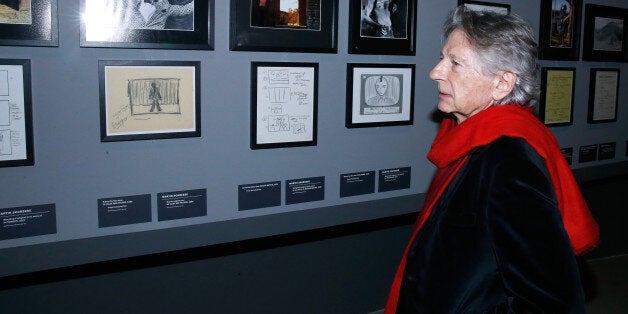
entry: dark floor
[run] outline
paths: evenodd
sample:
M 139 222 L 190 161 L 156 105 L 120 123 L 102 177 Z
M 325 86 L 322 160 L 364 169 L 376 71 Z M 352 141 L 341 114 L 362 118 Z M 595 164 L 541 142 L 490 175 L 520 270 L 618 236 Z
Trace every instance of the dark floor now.
M 588 272 L 588 288 L 587 286 L 588 299 L 586 306 L 587 314 L 615 314 L 628 313 L 628 255 L 617 256 L 588 260 L 586 264 Z M 370 313 L 371 314 L 382 314 L 383 310 Z
M 593 282 L 590 297 L 586 305 L 588 314 L 605 314 L 628 313 L 628 255 L 617 256 L 595 259 L 587 261 Z

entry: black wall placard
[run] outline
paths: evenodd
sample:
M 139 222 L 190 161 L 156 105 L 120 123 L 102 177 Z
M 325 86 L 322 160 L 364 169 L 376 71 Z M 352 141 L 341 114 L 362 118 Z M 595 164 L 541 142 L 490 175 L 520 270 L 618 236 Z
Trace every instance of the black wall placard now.
M 340 197 L 346 197 L 374 193 L 375 189 L 375 171 L 367 171 L 365 172 L 343 174 L 340 175 Z
M 301 179 L 287 180 L 285 183 L 286 192 L 285 199 L 285 205 L 323 200 L 325 193 L 325 176 L 306 178 Z
M 241 185 L 238 186 L 238 207 L 240 211 L 261 208 L 277 206 L 281 205 L 281 181 L 272 181 L 274 182 L 269 182 Z
M 57 233 L 56 224 L 56 204 L 46 204 L 44 205 L 38 205 L 0 209 L 0 240 L 4 240 Z
M 140 195 L 128 196 L 98 199 L 98 209 L 99 227 L 107 227 L 147 222 L 151 221 L 151 199 L 150 194 L 144 194 Z
M 207 194 L 206 189 L 195 189 L 197 190 L 178 191 L 174 192 L 158 193 L 157 197 L 158 215 L 158 220 L 160 221 L 196 217 L 207 215 Z

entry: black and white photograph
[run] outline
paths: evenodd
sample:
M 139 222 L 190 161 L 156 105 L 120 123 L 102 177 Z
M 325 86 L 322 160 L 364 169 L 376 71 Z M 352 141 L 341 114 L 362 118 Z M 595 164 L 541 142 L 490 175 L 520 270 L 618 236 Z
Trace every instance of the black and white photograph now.
M 541 9 L 539 53 L 539 58 L 546 60 L 578 60 L 579 56 L 580 24 L 581 0 L 542 0 L 541 5 Z
M 83 0 L 81 45 L 87 47 L 94 46 L 140 48 L 164 48 L 176 45 L 171 48 L 190 49 L 211 49 L 211 35 L 209 31 L 211 23 L 209 11 L 211 7 L 208 1 L 182 0 Z M 167 46 L 161 44 L 172 44 Z
M 411 55 L 415 53 L 414 49 L 415 29 L 415 16 L 416 0 L 351 0 L 350 3 L 349 53 L 358 54 L 388 54 Z
M 261 51 L 337 53 L 338 0 L 230 0 L 230 51 Z
M 594 61 L 606 61 L 625 62 L 628 58 L 627 48 L 628 46 L 625 26 L 628 15 L 628 10 L 620 8 L 589 4 L 588 3 L 585 7 L 584 44 L 583 51 L 583 60 Z
M 623 43 L 624 21 L 620 19 L 601 17 L 596 17 L 594 27 L 593 46 L 593 50 L 602 51 L 613 51 L 618 52 L 622 51 Z
M 400 39 L 407 38 L 408 0 L 362 0 L 362 9 L 360 31 L 360 37 L 368 37 Z
M 57 0 L 0 0 L 0 45 L 13 46 L 58 46 L 58 35 Z
M 414 75 L 414 65 L 366 64 L 348 64 L 348 70 L 346 126 L 349 128 L 358 127 L 412 124 L 413 98 L 412 84 Z

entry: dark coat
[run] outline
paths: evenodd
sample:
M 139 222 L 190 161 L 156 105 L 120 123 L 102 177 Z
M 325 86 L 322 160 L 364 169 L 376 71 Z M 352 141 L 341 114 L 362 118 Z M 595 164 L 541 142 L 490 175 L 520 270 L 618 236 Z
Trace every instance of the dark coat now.
M 584 297 L 576 260 L 563 224 L 552 185 L 544 160 L 523 139 L 503 137 L 488 145 L 478 148 L 472 152 L 466 164 L 461 168 L 434 207 L 430 216 L 417 235 L 409 250 L 396 313 L 584 313 Z

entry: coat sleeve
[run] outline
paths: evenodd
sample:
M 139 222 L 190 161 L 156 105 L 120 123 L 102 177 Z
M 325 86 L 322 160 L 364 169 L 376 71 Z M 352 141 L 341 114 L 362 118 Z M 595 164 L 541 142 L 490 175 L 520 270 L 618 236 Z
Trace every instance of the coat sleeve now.
M 493 243 L 493 249 L 500 277 L 507 295 L 507 302 L 493 309 L 493 313 L 584 313 L 584 299 L 577 264 L 557 206 L 556 197 L 543 159 L 534 152 L 526 143 L 522 154 L 500 158 L 493 166 L 486 210 L 488 227 Z

